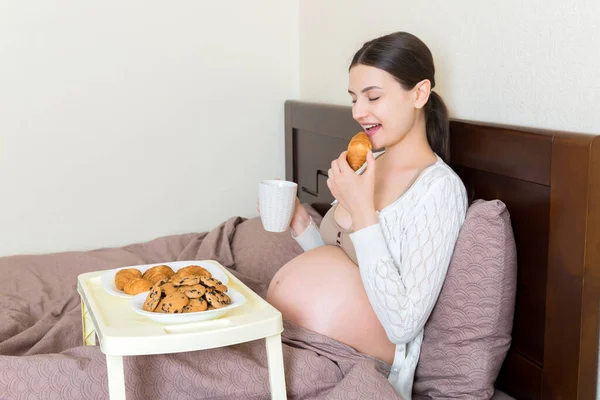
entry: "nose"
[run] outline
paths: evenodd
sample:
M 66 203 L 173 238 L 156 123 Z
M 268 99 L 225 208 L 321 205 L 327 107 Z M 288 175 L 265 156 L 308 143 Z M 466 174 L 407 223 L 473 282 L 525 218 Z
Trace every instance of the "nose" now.
M 368 114 L 368 108 L 366 104 L 359 99 L 353 104 L 352 112 L 353 116 L 353 117 L 356 121 L 360 121 L 360 120 L 365 118 Z

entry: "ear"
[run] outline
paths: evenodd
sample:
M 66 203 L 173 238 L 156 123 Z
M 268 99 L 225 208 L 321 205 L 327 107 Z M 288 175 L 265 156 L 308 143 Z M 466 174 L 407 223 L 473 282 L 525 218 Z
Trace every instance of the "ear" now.
M 429 98 L 431 90 L 431 83 L 427 78 L 417 83 L 414 88 L 415 94 L 415 108 L 420 109 L 425 106 Z

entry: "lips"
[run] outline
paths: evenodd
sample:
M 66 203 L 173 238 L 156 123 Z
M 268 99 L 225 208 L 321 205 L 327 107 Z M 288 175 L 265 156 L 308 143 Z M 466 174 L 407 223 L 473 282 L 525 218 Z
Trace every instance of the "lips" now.
M 370 137 L 371 137 L 374 135 L 381 129 L 382 125 L 380 124 L 374 124 L 370 125 L 363 125 L 364 130 L 366 134 Z

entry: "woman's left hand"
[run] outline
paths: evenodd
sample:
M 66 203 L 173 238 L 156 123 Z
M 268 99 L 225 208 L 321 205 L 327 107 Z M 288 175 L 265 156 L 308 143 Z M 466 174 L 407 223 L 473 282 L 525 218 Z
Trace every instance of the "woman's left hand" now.
M 362 175 L 357 175 L 348 164 L 346 157 L 348 152 L 344 150 L 336 160 L 332 161 L 328 174 L 327 184 L 332 194 L 345 209 L 350 213 L 352 220 L 352 228 L 356 231 L 379 222 L 375 209 L 374 202 L 375 178 L 375 160 L 371 151 L 367 155 L 367 166 Z

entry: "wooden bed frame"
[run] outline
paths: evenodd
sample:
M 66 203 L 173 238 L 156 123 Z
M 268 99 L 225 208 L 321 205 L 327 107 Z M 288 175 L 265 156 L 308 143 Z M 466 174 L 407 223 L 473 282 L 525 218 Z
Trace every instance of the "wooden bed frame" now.
M 518 284 L 512 344 L 496 383 L 497 388 L 518 399 L 596 399 L 598 362 L 600 283 L 600 136 L 540 130 L 453 120 L 451 124 L 451 165 L 464 181 L 472 199 L 500 199 L 506 204 L 511 215 L 518 253 Z M 350 138 L 362 128 L 351 118 L 351 107 L 288 101 L 285 105 L 285 125 L 286 179 L 299 183 L 299 198 L 324 215 L 333 199 L 326 185 L 327 171 L 331 161 L 345 149 Z

